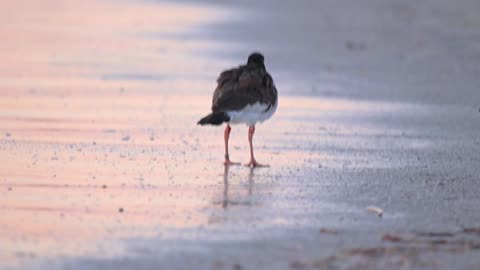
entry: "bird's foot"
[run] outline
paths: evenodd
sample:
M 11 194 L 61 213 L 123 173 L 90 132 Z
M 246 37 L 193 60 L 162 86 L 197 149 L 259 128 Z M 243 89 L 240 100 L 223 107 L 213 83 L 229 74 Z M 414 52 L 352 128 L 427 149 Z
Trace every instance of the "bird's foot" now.
M 245 164 L 245 166 L 253 168 L 269 167 L 270 167 L 270 166 L 266 164 L 262 164 L 258 163 L 255 159 L 253 159 L 247 164 Z
M 229 160 L 225 160 L 223 164 L 226 166 L 236 165 L 240 165 L 241 164 L 237 162 L 233 162 Z

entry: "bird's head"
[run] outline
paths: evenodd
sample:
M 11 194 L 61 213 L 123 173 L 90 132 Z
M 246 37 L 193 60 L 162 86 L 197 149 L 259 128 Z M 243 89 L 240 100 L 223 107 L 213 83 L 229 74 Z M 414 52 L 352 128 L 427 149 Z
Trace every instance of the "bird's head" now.
M 255 52 L 251 54 L 250 55 L 248 58 L 247 65 L 257 65 L 265 67 L 264 66 L 264 57 L 261 53 L 257 52 Z

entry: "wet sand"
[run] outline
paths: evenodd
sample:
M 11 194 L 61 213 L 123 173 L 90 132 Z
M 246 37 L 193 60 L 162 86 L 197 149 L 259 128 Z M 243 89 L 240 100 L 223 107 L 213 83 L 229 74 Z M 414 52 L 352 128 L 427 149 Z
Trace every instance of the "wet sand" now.
M 208 4 L 200 5 L 129 1 L 120 2 L 96 1 L 82 3 L 45 1 L 37 6 L 21 1 L 4 5 L 0 36 L 10 38 L 1 44 L 0 85 L 0 269 L 393 269 L 475 269 L 479 264 L 480 229 L 478 173 L 480 142 L 479 112 L 474 106 L 476 95 L 468 96 L 476 82 L 469 72 L 460 75 L 470 79 L 454 101 L 441 94 L 439 99 L 419 98 L 431 95 L 435 80 L 429 80 L 427 95 L 417 95 L 418 84 L 404 84 L 390 79 L 396 71 L 385 69 L 387 76 L 359 79 L 351 69 L 326 69 L 294 59 L 295 66 L 285 65 L 279 51 L 293 52 L 293 44 L 276 47 L 261 40 L 253 41 L 246 34 L 244 43 L 224 35 L 225 29 L 252 26 L 244 18 L 252 18 L 263 6 L 250 11 L 247 6 Z M 281 94 L 279 109 L 271 120 L 257 127 L 255 144 L 258 161 L 270 164 L 269 168 L 252 169 L 242 166 L 226 168 L 222 165 L 223 129 L 195 126 L 196 121 L 208 111 L 215 78 L 219 70 L 242 62 L 248 46 L 264 50 Z M 245 163 L 248 158 L 247 127 L 234 125 L 231 142 L 231 159 Z M 339 59 L 348 59 L 355 44 L 334 51 Z M 394 96 L 371 86 L 380 84 L 405 91 Z M 382 208 L 382 218 L 366 210 L 370 206 Z M 374 57 L 382 58 L 368 45 L 364 53 Z M 286 6 L 280 5 L 270 13 L 285 12 Z M 466 61 L 461 67 L 469 70 L 471 62 Z M 314 69 L 314 73 L 303 72 L 302 68 Z M 376 72 L 366 69 L 370 77 Z M 451 90 L 445 86 L 439 93 Z M 435 69 L 427 78 L 434 78 Z

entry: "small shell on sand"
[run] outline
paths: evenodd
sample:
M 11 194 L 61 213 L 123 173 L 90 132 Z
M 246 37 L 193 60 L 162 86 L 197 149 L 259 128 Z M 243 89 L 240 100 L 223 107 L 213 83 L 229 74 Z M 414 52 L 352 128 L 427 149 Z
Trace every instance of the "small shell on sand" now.
M 370 206 L 366 208 L 367 211 L 373 213 L 377 214 L 380 217 L 384 216 L 383 215 L 383 209 L 380 208 L 375 206 Z

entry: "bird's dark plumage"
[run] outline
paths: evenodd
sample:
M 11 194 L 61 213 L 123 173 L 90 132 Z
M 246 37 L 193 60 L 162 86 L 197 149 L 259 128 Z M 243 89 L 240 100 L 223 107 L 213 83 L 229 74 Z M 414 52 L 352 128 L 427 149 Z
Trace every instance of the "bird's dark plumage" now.
M 224 112 L 213 112 L 200 120 L 199 120 L 197 124 L 202 125 L 210 124 L 215 125 L 219 125 L 223 123 L 224 122 L 228 122 L 230 119 L 228 115 Z
M 228 70 L 222 72 L 217 80 L 217 86 L 214 92 L 212 102 L 212 114 L 224 112 L 228 117 L 230 112 L 240 111 L 249 105 L 260 104 L 266 108 L 265 113 L 272 108 L 276 109 L 277 97 L 277 91 L 272 78 L 266 70 L 264 62 L 264 58 L 262 54 L 255 52 L 248 57 L 247 64 Z M 208 116 L 198 122 L 199 124 L 208 122 L 202 121 Z M 226 123 L 232 119 L 228 119 Z M 227 119 L 226 116 L 222 119 Z
M 218 84 L 213 96 L 212 107 L 212 112 L 234 110 L 239 110 L 247 106 L 258 102 L 269 105 L 274 105 L 277 99 L 277 91 L 273 82 L 272 78 L 266 70 L 263 60 L 263 56 L 258 53 L 254 53 L 249 56 L 247 64 L 222 72 L 217 80 Z

